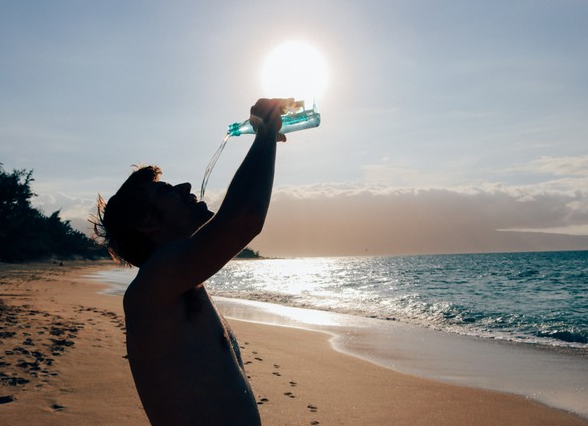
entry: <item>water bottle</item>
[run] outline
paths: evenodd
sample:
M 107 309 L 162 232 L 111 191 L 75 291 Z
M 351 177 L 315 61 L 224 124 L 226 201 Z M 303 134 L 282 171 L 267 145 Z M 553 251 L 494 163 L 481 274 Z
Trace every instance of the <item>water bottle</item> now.
M 288 106 L 286 113 L 281 116 L 282 122 L 282 126 L 279 132 L 283 134 L 300 130 L 317 127 L 320 125 L 321 117 L 314 101 L 312 109 L 305 109 L 304 105 L 304 101 L 296 101 Z M 256 132 L 253 128 L 249 120 L 239 123 L 234 123 L 228 126 L 228 131 L 219 148 L 210 161 L 205 171 L 204 177 L 201 186 L 200 200 L 204 198 L 205 190 L 211 173 L 217 161 L 231 136 L 239 136 L 243 134 L 255 134 Z
M 317 127 L 320 125 L 321 118 L 315 103 L 311 109 L 305 109 L 304 105 L 304 101 L 296 101 L 289 107 L 287 112 L 281 116 L 282 120 L 282 126 L 279 133 L 283 134 L 296 131 Z M 248 119 L 246 121 L 239 123 L 234 123 L 229 125 L 227 134 L 230 136 L 239 136 L 243 134 L 255 134 L 256 132 Z

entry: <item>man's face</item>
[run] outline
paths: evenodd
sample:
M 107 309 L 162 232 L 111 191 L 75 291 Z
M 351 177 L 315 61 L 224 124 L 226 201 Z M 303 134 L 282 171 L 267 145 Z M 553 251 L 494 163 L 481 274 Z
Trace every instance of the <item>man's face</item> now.
M 213 213 L 209 210 L 204 202 L 198 201 L 195 195 L 191 193 L 191 184 L 185 183 L 173 186 L 165 182 L 152 182 L 148 184 L 147 191 L 150 203 L 158 213 L 158 224 L 174 237 L 183 238 L 190 236 L 213 216 Z

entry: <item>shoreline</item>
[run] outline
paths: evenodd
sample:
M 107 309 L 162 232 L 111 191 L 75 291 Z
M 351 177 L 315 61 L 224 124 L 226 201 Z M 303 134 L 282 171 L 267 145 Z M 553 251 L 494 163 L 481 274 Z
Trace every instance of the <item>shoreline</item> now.
M 124 338 L 124 321 L 121 296 L 98 294 L 109 284 L 93 282 L 83 277 L 90 272 L 111 267 L 112 263 L 67 263 L 64 267 L 49 264 L 21 265 L 12 273 L 6 265 L 0 265 L 0 297 L 4 314 L 14 315 L 14 321 L 3 325 L 3 337 L 0 352 L 4 365 L 0 369 L 6 377 L 25 377 L 29 383 L 10 385 L 2 382 L 0 398 L 12 392 L 13 401 L 0 404 L 0 424 L 18 426 L 31 424 L 58 425 L 148 425 L 136 394 L 125 357 Z M 496 425 L 505 424 L 536 425 L 588 425 L 586 419 L 513 395 L 453 385 L 401 373 L 334 350 L 326 333 L 230 319 L 241 345 L 246 368 L 256 395 L 264 424 L 269 426 L 321 424 L 358 425 L 422 425 L 434 423 L 441 425 Z M 26 356 L 13 351 L 17 347 L 33 352 L 48 352 L 54 340 L 63 343 L 63 351 L 56 350 L 50 365 L 38 355 L 36 372 L 29 363 L 27 371 L 18 360 Z
M 428 322 L 424 321 L 419 317 L 412 318 L 383 312 L 377 312 L 365 307 L 367 305 L 351 307 L 331 300 L 331 303 L 321 304 L 320 299 L 305 298 L 295 294 L 281 293 L 281 290 L 256 290 L 246 281 L 251 281 L 251 276 L 245 278 L 247 290 L 239 291 L 233 287 L 227 289 L 217 284 L 229 277 L 225 276 L 216 281 L 216 278 L 211 279 L 207 286 L 210 293 L 216 297 L 258 302 L 263 302 L 297 308 L 337 313 L 372 319 L 412 325 L 422 328 L 453 334 L 494 341 L 501 341 L 518 344 L 588 357 L 588 344 L 563 338 L 553 337 L 546 337 L 523 331 L 518 332 L 510 329 L 504 332 L 494 328 L 490 328 L 486 330 L 452 325 L 450 323 Z M 106 293 L 123 295 L 129 282 L 133 279 L 137 268 L 119 268 L 97 272 L 92 278 L 97 281 L 106 282 L 111 284 Z M 268 271 L 268 275 L 276 277 L 275 270 Z M 240 263 L 239 259 L 234 263 Z
M 333 349 L 368 361 L 395 371 L 448 383 L 518 395 L 540 402 L 554 408 L 568 411 L 588 420 L 588 390 L 585 385 L 588 381 L 588 352 L 583 348 L 550 346 L 458 334 L 405 323 L 401 321 L 388 321 L 350 314 L 284 305 L 215 295 L 213 290 L 213 298 L 225 316 L 256 323 L 293 327 L 329 333 Z M 125 288 L 117 271 L 114 275 L 107 273 L 99 274 L 92 278 L 111 282 L 111 288 L 106 293 L 122 294 Z
M 225 316 L 251 322 L 328 333 L 332 349 L 401 373 L 452 384 L 522 396 L 554 408 L 566 411 L 588 420 L 588 359 L 583 352 L 574 351 L 572 356 L 567 351 L 506 341 L 486 339 L 439 331 L 398 322 L 391 322 L 345 314 L 236 299 L 214 298 Z

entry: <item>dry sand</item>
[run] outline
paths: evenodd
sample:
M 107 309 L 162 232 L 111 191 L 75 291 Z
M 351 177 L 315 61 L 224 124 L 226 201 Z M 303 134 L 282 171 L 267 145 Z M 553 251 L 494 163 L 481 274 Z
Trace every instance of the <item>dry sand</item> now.
M 98 293 L 104 286 L 82 279 L 83 274 L 113 266 L 108 262 L 74 262 L 61 266 L 54 264 L 0 265 L 0 426 L 60 425 L 149 425 L 132 382 L 126 357 L 123 315 L 120 296 L 103 295 Z M 399 373 L 335 351 L 328 342 L 329 335 L 316 332 L 232 320 L 265 426 L 330 425 L 366 426 L 371 425 L 558 425 L 588 425 L 588 421 L 516 396 L 444 384 Z

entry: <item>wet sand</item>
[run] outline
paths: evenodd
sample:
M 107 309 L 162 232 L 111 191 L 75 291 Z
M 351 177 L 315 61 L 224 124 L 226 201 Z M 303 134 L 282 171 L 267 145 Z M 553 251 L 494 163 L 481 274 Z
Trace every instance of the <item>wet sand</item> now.
M 98 294 L 105 286 L 81 278 L 93 270 L 113 267 L 110 262 L 74 262 L 61 266 L 54 264 L 0 265 L 0 425 L 149 425 L 132 382 L 126 358 L 123 311 L 120 296 Z M 588 421 L 518 396 L 446 384 L 397 372 L 333 350 L 329 342 L 330 335 L 319 332 L 231 320 L 240 342 L 245 363 L 265 426 L 308 425 L 561 425 L 588 425 Z

